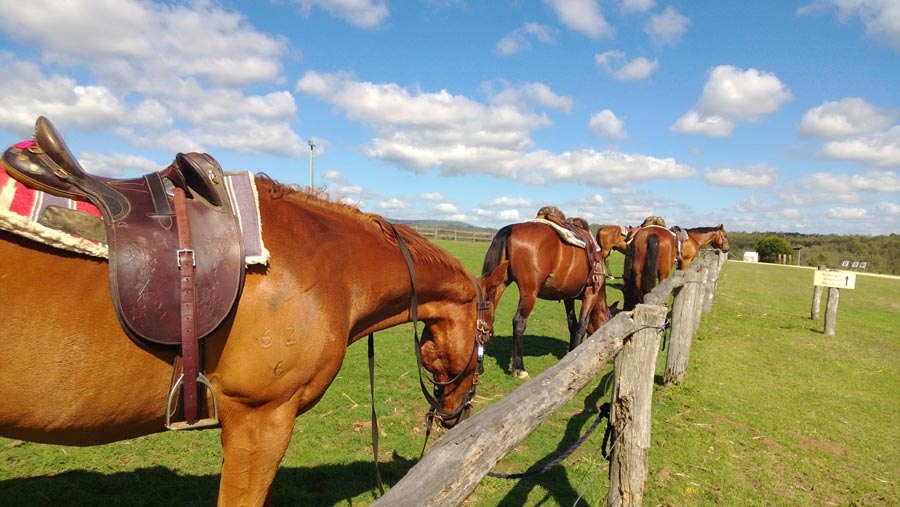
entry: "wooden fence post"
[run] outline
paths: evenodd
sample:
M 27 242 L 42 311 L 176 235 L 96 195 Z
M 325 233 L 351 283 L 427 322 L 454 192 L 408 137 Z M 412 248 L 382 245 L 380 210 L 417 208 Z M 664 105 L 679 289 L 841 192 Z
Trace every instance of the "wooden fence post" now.
M 704 256 L 703 262 L 708 266 L 707 281 L 705 285 L 705 290 L 703 294 L 702 307 L 703 313 L 708 313 L 712 310 L 712 306 L 719 275 L 721 269 L 721 265 L 724 261 L 718 254 L 711 253 Z
M 624 507 L 641 507 L 648 467 L 648 453 L 650 445 L 651 407 L 656 361 L 660 343 L 659 328 L 664 324 L 668 308 L 663 305 L 638 304 L 633 313 L 634 320 L 639 329 L 624 346 L 615 359 L 615 379 L 611 403 L 610 422 L 613 428 L 611 438 L 612 446 L 610 460 L 610 487 L 607 499 L 607 506 Z
M 695 307 L 698 303 L 698 296 L 700 292 L 700 274 L 696 269 L 685 271 L 679 271 L 674 275 L 683 277 L 682 285 L 675 289 L 675 295 L 672 308 L 671 326 L 664 380 L 665 385 L 678 384 L 683 380 L 687 369 L 694 327 Z
M 691 335 L 695 334 L 699 328 L 704 305 L 703 303 L 707 289 L 710 269 L 707 263 L 701 263 L 697 272 L 699 273 L 698 280 L 699 286 L 697 299 L 699 300 L 693 306 L 694 314 L 691 320 L 692 326 Z
M 823 287 L 819 285 L 814 285 L 810 318 L 814 320 L 818 319 L 820 312 L 821 302 Z M 819 265 L 817 270 L 822 271 L 828 268 L 824 265 Z
M 831 336 L 835 335 L 837 314 L 840 289 L 836 287 L 829 287 L 828 296 L 826 304 L 825 323 L 824 333 Z
M 623 348 L 625 339 L 639 328 L 628 313 L 623 312 L 605 324 L 581 345 L 561 359 L 558 363 L 516 389 L 502 399 L 486 407 L 441 436 L 415 466 L 383 496 L 373 503 L 371 507 L 455 507 L 461 505 L 493 466 L 542 423 L 574 396 L 589 382 L 593 380 L 610 359 Z

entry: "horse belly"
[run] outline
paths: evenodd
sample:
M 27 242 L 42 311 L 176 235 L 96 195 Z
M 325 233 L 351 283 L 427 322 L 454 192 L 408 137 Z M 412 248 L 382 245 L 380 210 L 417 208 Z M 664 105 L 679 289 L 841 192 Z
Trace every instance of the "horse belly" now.
M 0 435 L 39 442 L 75 445 L 89 445 L 114 441 L 162 430 L 166 395 L 171 375 L 170 358 L 140 349 L 123 332 L 113 309 L 109 293 L 107 263 L 71 256 L 61 256 L 26 247 L 0 239 L 0 258 L 5 259 L 0 271 L 0 299 L 3 303 L 0 331 L 0 395 L 4 407 L 0 414 Z

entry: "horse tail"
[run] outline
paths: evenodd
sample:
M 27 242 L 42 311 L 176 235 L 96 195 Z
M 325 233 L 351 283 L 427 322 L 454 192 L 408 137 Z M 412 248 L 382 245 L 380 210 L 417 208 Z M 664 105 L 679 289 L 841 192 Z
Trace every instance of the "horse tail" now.
M 623 307 L 624 310 L 632 310 L 639 300 L 638 289 L 636 285 L 636 279 L 634 271 L 634 262 L 636 243 L 632 241 L 627 245 L 623 270 L 623 296 L 624 300 Z
M 659 237 L 655 234 L 650 234 L 647 240 L 647 249 L 646 256 L 642 278 L 641 299 L 643 299 L 643 296 L 650 292 L 656 287 L 659 273 L 659 268 L 658 264 L 659 256 Z
M 484 259 L 482 270 L 482 277 L 488 277 L 498 265 L 507 258 L 507 254 L 506 249 L 508 241 L 513 229 L 513 225 L 507 225 L 499 230 L 494 237 Z

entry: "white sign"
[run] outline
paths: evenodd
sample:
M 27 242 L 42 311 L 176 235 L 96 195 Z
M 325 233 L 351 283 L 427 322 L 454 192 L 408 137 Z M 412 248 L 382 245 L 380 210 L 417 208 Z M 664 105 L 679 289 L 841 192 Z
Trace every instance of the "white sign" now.
M 848 271 L 829 270 L 825 271 L 817 270 L 814 277 L 814 285 L 819 286 L 851 289 L 855 289 L 855 281 L 856 273 Z
M 849 267 L 850 263 L 850 261 L 848 260 L 843 260 L 841 264 L 842 267 Z

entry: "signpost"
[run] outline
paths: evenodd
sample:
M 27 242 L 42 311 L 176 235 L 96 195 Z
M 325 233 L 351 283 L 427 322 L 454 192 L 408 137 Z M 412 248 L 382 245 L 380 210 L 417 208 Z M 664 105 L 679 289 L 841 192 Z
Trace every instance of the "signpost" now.
M 825 270 L 816 270 L 814 277 L 814 285 L 828 287 L 855 289 L 855 283 L 856 273 L 851 271 Z
M 839 297 L 839 292 L 841 288 L 848 289 L 854 289 L 855 285 L 856 273 L 851 271 L 829 270 L 823 270 L 821 269 L 814 272 L 814 284 L 818 290 L 819 287 L 829 287 L 828 298 L 826 305 L 825 322 L 825 329 L 824 331 L 826 335 L 835 335 L 836 319 Z

